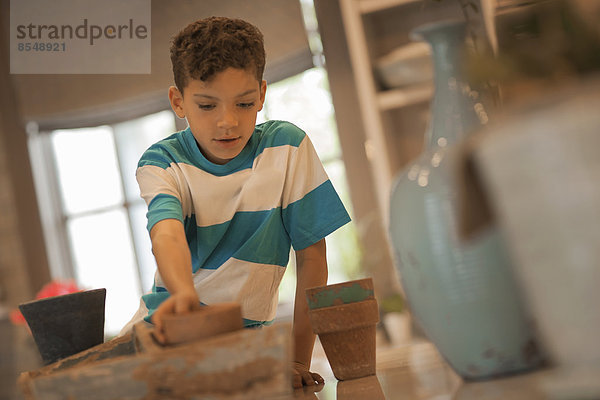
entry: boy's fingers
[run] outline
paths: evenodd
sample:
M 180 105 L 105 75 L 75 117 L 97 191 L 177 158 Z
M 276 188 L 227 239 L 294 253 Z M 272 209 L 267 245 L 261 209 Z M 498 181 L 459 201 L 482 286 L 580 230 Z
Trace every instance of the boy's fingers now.
M 190 311 L 190 304 L 184 301 L 180 301 L 176 303 L 174 309 L 174 313 L 177 314 L 186 313 Z
M 157 341 L 162 344 L 165 344 L 166 340 L 166 339 L 163 333 L 159 330 L 155 328 L 154 333 L 154 335 Z
M 315 386 L 315 381 L 310 371 L 302 369 L 303 370 L 298 370 L 296 371 L 299 377 L 300 377 L 301 385 Z
M 166 343 L 166 338 L 164 334 L 164 329 L 163 316 L 166 314 L 172 314 L 175 310 L 175 306 L 171 300 L 167 299 L 152 315 L 151 320 L 154 325 L 154 335 L 157 340 L 162 344 Z
M 172 312 L 176 314 L 187 313 L 195 310 L 200 307 L 199 301 L 198 301 L 196 296 L 189 297 L 180 297 L 174 302 Z
M 303 384 L 306 386 L 314 386 L 315 384 L 314 380 L 310 376 L 303 376 Z
M 301 375 L 298 373 L 294 373 L 293 378 L 293 387 L 296 388 L 300 388 L 303 386 L 302 379 Z
M 310 372 L 312 373 L 310 373 L 312 376 L 313 380 L 320 384 L 324 383 L 324 379 L 317 373 Z
M 303 370 L 302 377 L 303 381 L 305 385 L 314 386 L 315 384 L 315 380 L 310 372 L 308 371 L 304 372 Z
M 319 385 L 324 383 L 324 379 L 318 374 L 309 372 L 308 373 L 295 371 L 293 377 L 293 381 L 292 383 L 294 388 L 300 388 L 304 386 L 314 386 Z
M 304 385 L 308 386 L 312 386 L 319 385 L 324 383 L 324 379 L 317 373 L 310 372 L 308 368 L 299 362 L 295 362 L 293 372 L 293 387 L 298 388 Z
M 154 325 L 154 329 L 153 334 L 155 338 L 159 343 L 164 344 L 165 342 L 165 338 L 163 332 L 162 324 L 162 320 L 159 314 L 157 317 L 154 313 L 151 319 Z
M 151 321 L 154 325 L 156 330 L 160 330 L 162 327 L 162 322 L 161 313 L 157 311 L 158 312 L 154 312 L 151 318 Z

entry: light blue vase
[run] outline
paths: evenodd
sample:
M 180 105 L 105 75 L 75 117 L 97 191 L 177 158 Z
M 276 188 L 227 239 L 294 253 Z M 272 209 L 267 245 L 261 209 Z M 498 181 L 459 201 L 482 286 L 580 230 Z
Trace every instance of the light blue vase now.
M 426 150 L 417 160 L 406 168 L 396 180 L 391 196 L 390 233 L 398 269 L 410 308 L 417 322 L 453 368 L 465 379 L 482 379 L 527 370 L 539 365 L 540 357 L 512 273 L 507 253 L 496 229 L 489 229 L 468 240 L 460 238 L 458 230 L 456 170 L 457 153 L 452 146 L 486 123 L 488 118 L 483 93 L 470 86 L 459 68 L 463 55 L 466 27 L 463 22 L 447 21 L 420 27 L 414 32 L 414 36 L 428 42 L 432 48 L 435 77 L 431 119 L 426 135 Z

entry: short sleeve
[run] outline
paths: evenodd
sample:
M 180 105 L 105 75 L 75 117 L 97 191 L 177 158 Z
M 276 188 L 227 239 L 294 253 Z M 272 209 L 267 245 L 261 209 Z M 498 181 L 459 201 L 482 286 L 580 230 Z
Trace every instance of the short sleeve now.
M 301 250 L 317 242 L 350 221 L 350 217 L 327 175 L 309 138 L 307 134 L 289 157 L 282 203 L 282 215 L 284 226 L 290 237 L 292 245 L 295 250 Z
M 137 169 L 136 176 L 142 197 L 148 206 L 147 220 L 148 220 L 147 228 L 149 232 L 155 224 L 164 219 L 177 219 L 183 223 L 183 215 L 181 199 L 176 179 L 171 175 L 167 169 L 152 165 L 145 165 Z

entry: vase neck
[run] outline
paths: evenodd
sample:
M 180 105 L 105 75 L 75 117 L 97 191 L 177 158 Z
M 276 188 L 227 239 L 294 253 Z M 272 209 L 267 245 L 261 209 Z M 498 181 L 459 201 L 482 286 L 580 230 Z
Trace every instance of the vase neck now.
M 432 59 L 434 70 L 434 94 L 431 106 L 431 116 L 426 134 L 426 143 L 428 148 L 453 144 L 466 136 L 478 127 L 487 122 L 487 116 L 482 101 L 482 93 L 470 85 L 463 67 L 465 56 L 466 23 L 462 21 L 451 21 L 431 24 L 418 28 L 413 32 L 413 36 L 429 43 L 432 51 Z

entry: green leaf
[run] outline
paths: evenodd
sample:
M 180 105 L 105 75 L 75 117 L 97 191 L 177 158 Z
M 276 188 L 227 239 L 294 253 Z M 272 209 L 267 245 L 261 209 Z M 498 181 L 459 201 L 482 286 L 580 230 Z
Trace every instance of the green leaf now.
M 401 294 L 397 294 L 392 296 L 385 298 L 381 300 L 381 309 L 385 312 L 402 312 L 405 308 L 404 299 Z

